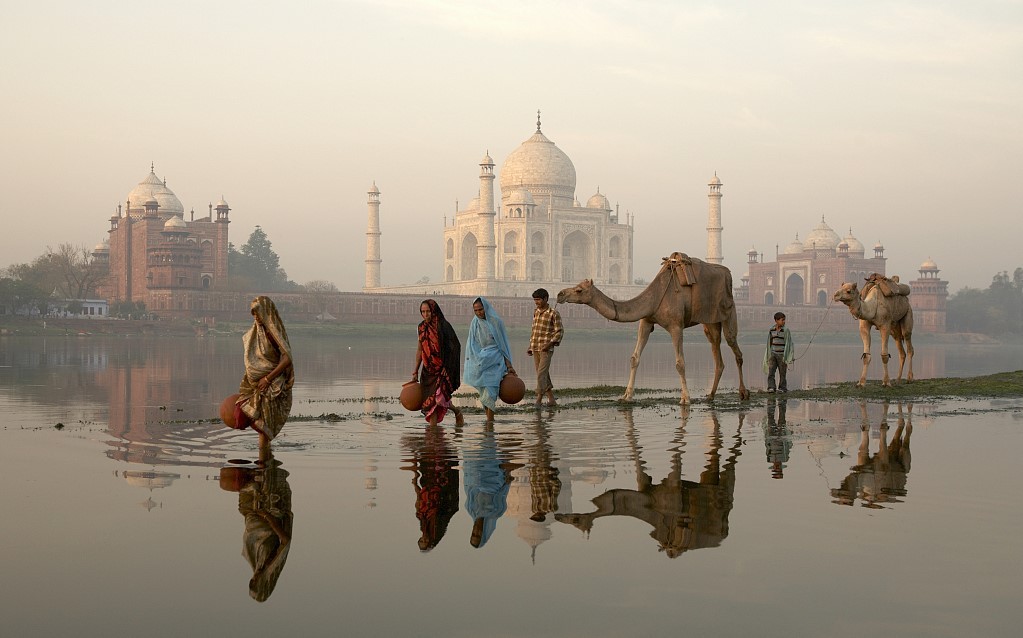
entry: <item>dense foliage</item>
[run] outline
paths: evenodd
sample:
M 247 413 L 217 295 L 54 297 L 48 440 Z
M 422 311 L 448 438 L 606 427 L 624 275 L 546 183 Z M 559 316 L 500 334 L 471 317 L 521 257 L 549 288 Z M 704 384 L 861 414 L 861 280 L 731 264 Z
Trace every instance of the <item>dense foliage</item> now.
M 91 252 L 88 248 L 63 242 L 55 249 L 48 247 L 45 252 L 30 263 L 13 264 L 4 269 L 0 278 L 0 304 L 15 311 L 23 311 L 31 308 L 45 314 L 48 302 L 52 300 L 78 300 L 94 298 L 104 275 L 104 269 L 93 263 Z
M 946 327 L 951 332 L 973 332 L 994 335 L 1023 335 L 1023 268 L 1016 268 L 1011 277 L 1006 270 L 995 275 L 990 286 L 984 290 L 966 287 L 962 289 L 948 299 L 947 306 Z

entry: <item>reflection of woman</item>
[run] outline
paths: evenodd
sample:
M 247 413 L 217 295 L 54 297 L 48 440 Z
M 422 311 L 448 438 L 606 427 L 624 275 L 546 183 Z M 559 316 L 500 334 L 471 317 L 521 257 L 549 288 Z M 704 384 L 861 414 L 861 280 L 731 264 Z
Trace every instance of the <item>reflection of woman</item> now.
M 421 303 L 421 313 L 423 320 L 418 326 L 418 345 L 412 379 L 421 381 L 424 400 L 421 411 L 432 426 L 442 421 L 447 411 L 452 410 L 456 416 L 456 424 L 461 424 L 463 420 L 461 411 L 452 405 L 451 396 L 460 384 L 460 362 L 461 344 L 452 326 L 445 318 L 436 301 L 429 299 Z
M 414 473 L 413 484 L 416 495 L 416 514 L 420 524 L 421 536 L 418 542 L 420 549 L 425 552 L 434 548 L 444 536 L 450 521 L 459 508 L 459 480 L 456 455 L 447 445 L 440 428 L 428 427 L 425 440 L 417 440 L 405 444 L 412 450 L 411 466 L 402 469 L 409 469 Z
M 467 453 L 463 461 L 466 509 L 473 522 L 470 542 L 473 547 L 480 548 L 485 544 L 496 529 L 498 519 L 504 514 L 507 506 L 507 499 L 512 479 L 511 470 L 522 466 L 501 461 L 492 426 L 488 425 L 484 430 L 479 449 Z
M 252 426 L 260 435 L 260 446 L 266 446 L 279 433 L 287 419 L 292 405 L 292 390 L 295 380 L 294 368 L 289 340 L 283 323 L 272 300 L 265 296 L 259 296 L 252 301 L 250 310 L 254 320 L 251 329 L 243 336 L 245 373 L 240 385 L 236 414 L 238 421 Z
M 474 316 L 471 323 L 467 342 L 464 381 L 477 389 L 481 402 L 485 409 L 487 420 L 493 420 L 501 381 L 508 372 L 514 373 L 511 361 L 511 352 L 504 323 L 493 307 L 486 299 L 479 297 L 473 303 Z
M 242 476 L 241 486 L 226 489 L 237 489 L 239 493 L 238 508 L 245 520 L 242 554 L 251 566 L 253 575 L 249 582 L 250 597 L 260 602 L 266 601 L 273 592 L 285 564 L 290 548 L 293 527 L 292 494 L 287 480 L 288 474 L 268 452 L 263 458 L 263 467 L 257 469 L 245 468 L 224 468 L 221 472 L 221 485 L 225 486 L 224 473 L 230 470 L 233 476 Z

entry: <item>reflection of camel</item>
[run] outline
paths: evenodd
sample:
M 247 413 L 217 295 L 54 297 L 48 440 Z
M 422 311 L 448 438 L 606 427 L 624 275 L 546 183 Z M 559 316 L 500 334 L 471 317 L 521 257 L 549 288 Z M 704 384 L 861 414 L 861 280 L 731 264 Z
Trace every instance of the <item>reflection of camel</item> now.
M 869 452 L 869 435 L 870 425 L 864 401 L 860 405 L 862 415 L 861 438 L 856 465 L 852 466 L 852 471 L 843 481 L 840 487 L 831 490 L 832 502 L 843 505 L 853 505 L 858 497 L 862 502 L 862 506 L 875 509 L 884 508 L 883 503 L 901 502 L 897 498 L 906 495 L 907 476 L 911 465 L 910 440 L 912 432 L 912 403 L 904 416 L 902 405 L 898 404 L 898 424 L 890 445 L 887 441 L 888 427 L 887 420 L 889 405 L 885 401 L 880 428 L 880 439 L 877 453 L 872 457 Z
M 438 426 L 428 425 L 424 434 L 402 440 L 402 445 L 410 452 L 410 457 L 405 459 L 408 464 L 402 468 L 413 472 L 412 484 L 416 495 L 416 515 L 419 520 L 421 534 L 418 544 L 421 551 L 429 551 L 437 545 L 444 535 L 451 519 L 459 509 L 459 476 L 456 452 L 448 446 L 443 430 Z
M 668 557 L 675 558 L 687 550 L 719 546 L 728 533 L 728 516 L 733 504 L 736 461 L 742 441 L 740 434 L 745 414 L 740 413 L 739 424 L 729 456 L 721 471 L 719 451 L 722 446 L 720 426 L 715 412 L 710 413 L 714 426 L 713 442 L 707 453 L 708 460 L 698 482 L 681 480 L 683 441 L 688 412 L 684 412 L 674 443 L 670 474 L 657 485 L 645 471 L 630 410 L 622 410 L 627 426 L 627 436 L 633 451 L 637 477 L 637 489 L 611 489 L 592 500 L 598 509 L 590 513 L 556 514 L 555 520 L 572 525 L 589 534 L 596 519 L 605 516 L 627 516 L 642 520 L 653 527 L 651 535 Z
M 278 581 L 290 550 L 294 518 L 291 505 L 292 493 L 287 480 L 289 473 L 282 468 L 280 462 L 275 460 L 268 449 L 261 450 L 259 467 L 226 467 L 221 469 L 220 484 L 223 489 L 239 493 L 238 509 L 245 519 L 242 553 L 253 569 L 253 575 L 249 583 L 249 596 L 260 602 L 266 601 L 272 593 Z
M 702 324 L 715 361 L 714 380 L 707 398 L 713 399 L 724 368 L 720 347 L 722 334 L 734 353 L 738 370 L 740 398 L 750 397 L 743 380 L 743 356 L 737 342 L 737 318 L 733 299 L 731 273 L 726 267 L 691 258 L 676 251 L 670 257 L 664 258 L 662 267 L 652 282 L 639 296 L 627 301 L 616 301 L 606 296 L 588 279 L 573 287 L 560 291 L 557 298 L 559 303 L 578 303 L 588 305 L 608 319 L 617 322 L 639 322 L 636 347 L 630 361 L 630 377 L 622 400 L 629 401 L 633 396 L 636 373 L 644 347 L 655 325 L 660 325 L 671 335 L 676 354 L 676 367 L 681 383 L 681 404 L 688 404 L 690 400 L 685 374 L 683 351 L 683 328 Z
M 888 347 L 889 334 L 894 338 L 899 354 L 899 368 L 897 380 L 901 380 L 908 350 L 908 382 L 913 380 L 912 362 L 914 351 L 912 343 L 913 315 L 908 298 L 910 286 L 899 284 L 897 276 L 889 280 L 873 275 L 862 291 L 858 291 L 856 283 L 845 283 L 834 293 L 834 299 L 847 305 L 853 317 L 859 320 L 859 331 L 863 345 L 862 370 L 857 386 L 862 387 L 866 385 L 867 368 L 871 358 L 870 352 L 871 342 L 870 331 L 872 326 L 880 330 L 881 354 L 884 371 L 882 386 L 891 386 L 888 369 L 889 354 Z M 889 297 L 883 292 L 885 288 L 891 292 Z

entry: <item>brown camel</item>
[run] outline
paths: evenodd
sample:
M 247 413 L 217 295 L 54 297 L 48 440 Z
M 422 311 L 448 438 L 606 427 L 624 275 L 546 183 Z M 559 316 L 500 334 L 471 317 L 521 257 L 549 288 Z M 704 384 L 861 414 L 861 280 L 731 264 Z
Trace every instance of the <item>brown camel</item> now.
M 899 367 L 897 380 L 901 381 L 908 351 L 908 368 L 907 381 L 913 381 L 912 361 L 914 352 L 912 343 L 913 315 L 908 299 L 909 286 L 898 283 L 898 276 L 886 281 L 885 286 L 874 284 L 883 280 L 872 275 L 862 292 L 858 290 L 856 283 L 845 283 L 834 293 L 834 299 L 847 305 L 851 313 L 859 322 L 859 330 L 863 346 L 863 365 L 858 387 L 865 387 L 867 370 L 870 360 L 871 337 L 870 332 L 872 326 L 879 330 L 881 337 L 881 351 L 884 373 L 882 385 L 888 387 L 892 386 L 888 369 L 889 358 L 888 341 L 889 334 L 894 338 L 899 354 Z M 884 295 L 884 286 L 892 292 L 890 296 Z
M 604 317 L 617 322 L 639 322 L 637 343 L 631 359 L 629 381 L 621 401 L 632 401 L 636 375 L 643 350 L 655 325 L 660 325 L 671 335 L 676 354 L 676 366 L 681 386 L 681 405 L 690 404 L 690 397 L 686 381 L 683 351 L 683 329 L 701 323 L 711 347 L 715 363 L 715 372 L 708 399 L 714 398 L 724 367 L 721 351 L 722 332 L 735 357 L 738 370 L 740 399 L 749 399 L 749 394 L 743 379 L 743 356 L 737 342 L 737 318 L 732 293 L 732 278 L 728 268 L 689 257 L 675 251 L 670 257 L 664 258 L 661 269 L 647 288 L 635 298 L 625 301 L 613 300 L 600 291 L 590 279 L 558 292 L 557 303 L 578 303 L 588 305 Z

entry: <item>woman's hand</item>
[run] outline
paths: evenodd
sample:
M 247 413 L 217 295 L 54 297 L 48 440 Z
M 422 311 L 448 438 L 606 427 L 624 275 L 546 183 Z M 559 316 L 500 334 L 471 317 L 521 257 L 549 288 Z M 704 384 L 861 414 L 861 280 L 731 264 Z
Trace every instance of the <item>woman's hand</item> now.
M 257 383 L 257 390 L 261 392 L 265 392 L 269 386 L 271 382 L 268 375 L 264 375 Z

